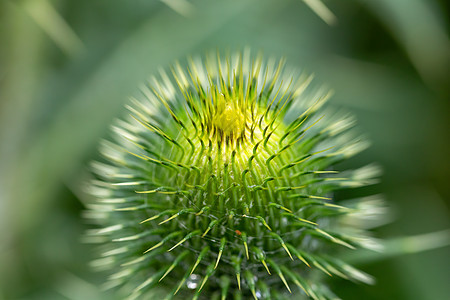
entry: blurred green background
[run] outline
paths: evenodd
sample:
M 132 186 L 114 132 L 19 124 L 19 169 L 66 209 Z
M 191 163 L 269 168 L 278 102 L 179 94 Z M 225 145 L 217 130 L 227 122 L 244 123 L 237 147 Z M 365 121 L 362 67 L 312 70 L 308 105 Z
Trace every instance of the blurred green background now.
M 286 57 L 288 64 L 312 74 L 336 92 L 330 103 L 357 115 L 359 131 L 366 133 L 372 143 L 371 148 L 342 166 L 352 168 L 374 161 L 382 166 L 384 173 L 380 185 L 353 192 L 355 196 L 370 192 L 383 193 L 392 211 L 393 222 L 378 229 L 377 236 L 386 240 L 387 252 L 381 256 L 365 253 L 370 260 L 357 266 L 375 276 L 378 282 L 375 286 L 358 285 L 340 280 L 331 281 L 332 289 L 344 299 L 450 299 L 450 181 L 450 83 L 449 2 L 445 0 L 325 0 L 326 9 L 316 0 L 166 0 L 162 1 L 150 0 L 1 0 L 0 5 L 0 299 L 111 299 L 111 295 L 101 294 L 97 287 L 101 279 L 87 267 L 93 253 L 91 246 L 81 243 L 81 235 L 88 226 L 81 217 L 83 209 L 83 195 L 80 187 L 85 177 L 88 162 L 95 157 L 98 140 L 107 135 L 110 122 L 124 113 L 122 108 L 128 96 L 137 94 L 138 87 L 161 67 L 167 69 L 173 61 L 212 50 L 241 49 L 247 45 L 254 51 L 263 50 L 266 56 Z

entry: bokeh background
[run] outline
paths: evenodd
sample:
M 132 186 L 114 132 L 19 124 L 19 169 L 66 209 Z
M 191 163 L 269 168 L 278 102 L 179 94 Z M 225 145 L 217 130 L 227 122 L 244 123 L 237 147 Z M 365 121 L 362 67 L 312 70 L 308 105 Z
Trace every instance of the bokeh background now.
M 88 162 L 95 157 L 98 140 L 107 135 L 109 125 L 114 118 L 124 114 L 123 105 L 130 95 L 136 95 L 139 86 L 161 67 L 167 69 L 173 61 L 212 50 L 235 50 L 248 46 L 255 51 L 262 50 L 266 56 L 286 57 L 289 65 L 315 74 L 316 82 L 322 82 L 335 91 L 331 104 L 357 115 L 359 130 L 367 134 L 372 143 L 370 148 L 341 167 L 352 168 L 374 161 L 385 169 L 379 185 L 349 193 L 382 193 L 391 209 L 391 222 L 377 230 L 377 236 L 385 240 L 386 252 L 381 255 L 366 253 L 352 258 L 359 267 L 377 277 L 377 286 L 365 286 L 338 280 L 331 280 L 332 289 L 344 299 L 386 299 L 431 300 L 450 299 L 450 119 L 449 89 L 450 83 L 449 2 L 445 0 L 327 0 L 324 7 L 318 0 L 76 0 L 1 0 L 0 5 L 0 299 L 112 299 L 112 295 L 102 294 L 97 287 L 102 278 L 90 271 L 88 264 L 93 254 L 92 247 L 81 242 L 81 236 L 88 226 L 81 217 L 84 208 L 81 184 L 85 179 Z

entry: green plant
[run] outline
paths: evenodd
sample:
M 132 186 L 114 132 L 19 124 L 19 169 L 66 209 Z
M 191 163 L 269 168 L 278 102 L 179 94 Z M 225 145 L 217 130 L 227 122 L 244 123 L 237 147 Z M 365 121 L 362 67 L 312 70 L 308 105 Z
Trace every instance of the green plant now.
M 108 287 L 117 287 L 132 299 L 161 293 L 167 298 L 186 296 L 211 298 L 244 297 L 283 299 L 293 293 L 316 299 L 329 299 L 337 297 L 326 287 L 317 271 L 347 279 L 371 283 L 371 277 L 340 260 L 333 254 L 341 248 L 373 247 L 374 243 L 357 223 L 362 207 L 369 213 L 375 201 L 369 200 L 353 201 L 344 206 L 333 201 L 335 189 L 359 187 L 371 183 L 378 170 L 374 165 L 338 173 L 333 166 L 363 150 L 368 144 L 350 130 L 355 121 L 351 116 L 335 113 L 323 107 L 330 94 L 323 89 L 310 87 L 312 76 L 299 75 L 295 70 L 286 70 L 283 61 L 252 59 L 248 51 L 233 55 L 208 57 L 204 63 L 200 59 L 190 60 L 187 72 L 178 64 L 173 65 L 171 78 L 165 73 L 142 88 L 143 99 L 133 99 L 128 107 L 131 114 L 125 121 L 117 121 L 113 128 L 114 142 L 103 141 L 101 151 L 105 161 L 91 164 L 97 178 L 89 185 L 89 192 L 96 197 L 86 215 L 102 227 L 90 232 L 91 238 L 101 244 L 101 258 L 92 264 L 110 272 Z

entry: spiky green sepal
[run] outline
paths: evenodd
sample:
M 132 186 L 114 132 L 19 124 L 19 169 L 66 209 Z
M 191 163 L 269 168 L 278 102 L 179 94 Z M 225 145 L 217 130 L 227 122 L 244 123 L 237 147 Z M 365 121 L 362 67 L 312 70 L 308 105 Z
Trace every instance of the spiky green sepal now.
M 355 123 L 352 117 L 334 114 L 322 108 L 329 95 L 321 89 L 308 88 L 311 78 L 285 71 L 282 61 L 251 59 L 247 52 L 223 58 L 219 56 L 202 61 L 191 61 L 186 72 L 176 63 L 170 75 L 161 72 L 161 78 L 142 88 L 143 97 L 139 100 L 133 99 L 129 118 L 113 126 L 114 142 L 104 141 L 100 150 L 106 161 L 91 164 L 97 179 L 89 186 L 89 192 L 96 197 L 89 209 L 87 216 L 100 225 L 101 229 L 90 231 L 90 236 L 103 245 L 102 257 L 93 264 L 112 272 L 107 286 L 121 288 L 133 299 L 148 295 L 156 288 L 163 288 L 168 299 L 187 295 L 196 299 L 203 296 L 208 299 L 215 295 L 221 299 L 237 297 L 271 298 L 278 299 L 297 293 L 316 299 L 328 299 L 332 293 L 310 275 L 316 270 L 328 275 L 370 283 L 372 278 L 330 255 L 339 247 L 353 249 L 368 245 L 363 230 L 346 225 L 343 221 L 358 210 L 333 203 L 333 190 L 362 186 L 370 183 L 374 170 L 371 166 L 340 174 L 331 167 L 364 149 L 368 143 L 347 130 Z

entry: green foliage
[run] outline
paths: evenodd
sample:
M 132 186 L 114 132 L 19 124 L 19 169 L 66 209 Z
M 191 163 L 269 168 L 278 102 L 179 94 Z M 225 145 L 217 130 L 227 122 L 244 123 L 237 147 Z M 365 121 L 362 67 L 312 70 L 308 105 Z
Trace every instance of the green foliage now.
M 264 51 L 267 56 L 286 57 L 290 66 L 299 66 L 335 91 L 327 104 L 351 113 L 358 121 L 358 128 L 370 138 L 372 147 L 334 167 L 339 170 L 355 169 L 371 161 L 379 163 L 384 170 L 381 185 L 335 191 L 335 201 L 382 193 L 391 207 L 390 224 L 374 222 L 370 212 L 384 216 L 385 209 L 367 210 L 366 201 L 358 203 L 368 214 L 341 219 L 351 228 L 365 228 L 378 225 L 376 236 L 383 237 L 385 250 L 382 254 L 364 249 L 332 252 L 332 256 L 344 260 L 377 278 L 376 285 L 358 284 L 327 275 L 314 266 L 307 268 L 307 279 L 322 282 L 343 299 L 405 299 L 409 300 L 444 299 L 450 294 L 448 240 L 450 193 L 449 119 L 449 3 L 442 0 L 384 0 L 322 1 L 328 9 L 317 0 L 182 0 L 98 0 L 0 0 L 0 299 L 66 299 L 77 300 L 124 299 L 120 293 L 102 291 L 100 287 L 106 276 L 89 268 L 93 246 L 80 242 L 80 236 L 91 226 L 80 217 L 90 200 L 80 188 L 90 175 L 86 168 L 97 157 L 98 140 L 106 135 L 107 128 L 122 110 L 123 103 L 149 75 L 188 55 L 198 55 L 211 50 L 239 49 L 245 46 Z M 153 288 L 154 299 L 162 299 L 167 294 L 166 283 L 178 266 Z M 264 279 L 280 284 L 280 293 L 289 293 L 265 256 L 271 276 L 264 270 Z M 296 297 L 304 295 L 281 265 L 285 278 Z M 230 295 L 237 279 L 224 277 L 221 287 Z M 268 295 L 269 285 L 259 281 L 261 295 Z M 241 271 L 242 287 L 247 289 L 246 269 Z M 204 284 L 206 289 L 215 279 L 214 275 Z M 278 251 L 289 261 L 288 254 L 280 247 Z M 196 270 L 206 270 L 200 262 Z M 224 267 L 223 256 L 217 268 Z M 338 203 L 351 208 L 353 203 Z M 160 226 L 170 225 L 176 218 Z

